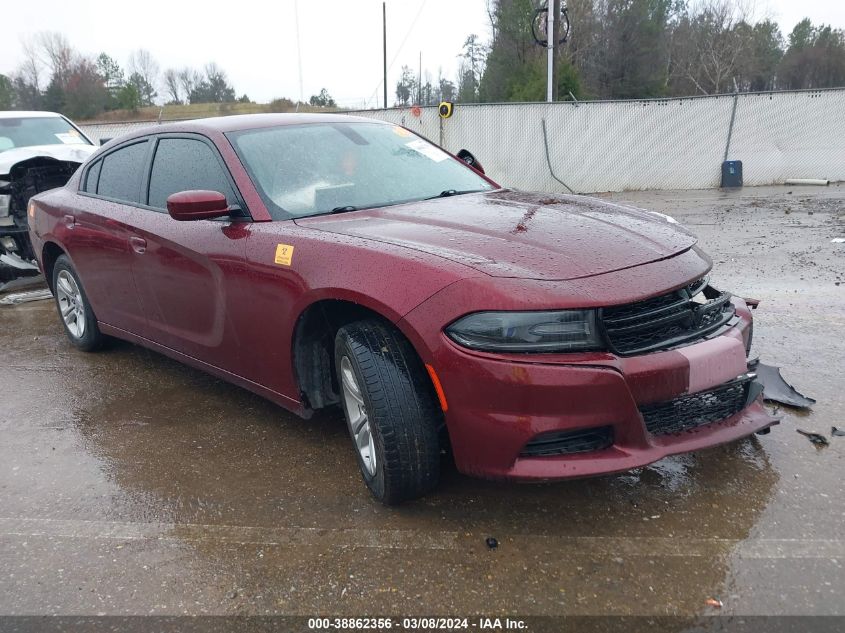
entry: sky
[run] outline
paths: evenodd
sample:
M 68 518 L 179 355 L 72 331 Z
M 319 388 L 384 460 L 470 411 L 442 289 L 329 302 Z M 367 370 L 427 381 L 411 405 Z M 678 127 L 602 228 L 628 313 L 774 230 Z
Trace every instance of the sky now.
M 162 68 L 187 66 L 200 67 L 213 60 L 226 71 L 239 96 L 245 92 L 253 101 L 266 102 L 277 97 L 308 98 L 325 87 L 342 107 L 373 107 L 382 105 L 382 0 L 227 0 L 147 0 L 136 5 L 110 0 L 39 0 L 32 2 L 4 0 L 3 35 L 0 39 L 0 73 L 9 74 L 20 64 L 22 44 L 40 31 L 60 31 L 66 35 L 74 48 L 93 57 L 104 50 L 124 67 L 131 52 L 139 47 L 149 50 Z M 486 40 L 490 32 L 485 0 L 387 0 L 388 98 L 392 105 L 395 85 L 403 64 L 418 69 L 420 52 L 423 66 L 436 79 L 439 67 L 453 81 L 458 68 L 458 54 L 467 35 L 474 32 Z M 845 0 L 755 0 L 755 12 L 778 21 L 785 36 L 802 17 L 845 29 Z M 302 88 L 300 93 L 298 48 L 301 54 Z M 297 48 L 297 21 L 300 44 Z

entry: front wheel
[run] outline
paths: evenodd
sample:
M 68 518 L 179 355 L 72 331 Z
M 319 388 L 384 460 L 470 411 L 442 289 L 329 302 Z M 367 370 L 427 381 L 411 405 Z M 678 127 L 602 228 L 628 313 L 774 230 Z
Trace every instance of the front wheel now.
M 67 336 L 72 344 L 83 351 L 94 351 L 102 345 L 105 337 L 99 330 L 96 318 L 78 276 L 69 259 L 66 255 L 61 255 L 56 261 L 53 271 L 53 290 L 58 311 Z
M 373 495 L 383 503 L 390 505 L 422 496 L 436 486 L 439 477 L 440 455 L 438 429 L 442 422 L 442 416 L 424 367 L 409 342 L 396 330 L 375 320 L 365 320 L 346 325 L 338 331 L 335 342 L 335 363 L 343 408 L 363 479 Z

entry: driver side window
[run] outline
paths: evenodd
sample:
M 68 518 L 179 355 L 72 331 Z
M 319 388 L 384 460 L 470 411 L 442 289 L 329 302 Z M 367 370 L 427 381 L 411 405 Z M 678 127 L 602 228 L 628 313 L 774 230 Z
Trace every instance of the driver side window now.
M 204 141 L 182 138 L 164 138 L 159 140 L 153 162 L 148 193 L 148 205 L 166 212 L 168 195 L 187 190 L 205 190 L 216 191 L 224 194 L 229 205 L 237 204 L 237 199 L 224 170 L 214 151 Z

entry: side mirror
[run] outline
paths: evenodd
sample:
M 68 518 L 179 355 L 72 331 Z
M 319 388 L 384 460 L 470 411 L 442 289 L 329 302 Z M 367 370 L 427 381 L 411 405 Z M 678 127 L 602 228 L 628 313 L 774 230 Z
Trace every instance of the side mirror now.
M 459 159 L 463 161 L 468 165 L 483 175 L 485 173 L 484 169 L 472 153 L 465 149 L 461 149 L 456 155 Z
M 230 210 L 224 194 L 215 191 L 201 190 L 190 190 L 172 194 L 167 199 L 167 209 L 169 214 L 174 220 L 185 221 L 211 219 L 230 215 Z

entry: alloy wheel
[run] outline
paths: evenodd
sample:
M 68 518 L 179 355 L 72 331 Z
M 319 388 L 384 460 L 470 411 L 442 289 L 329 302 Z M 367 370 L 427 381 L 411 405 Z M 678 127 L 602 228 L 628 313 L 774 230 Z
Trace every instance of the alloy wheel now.
M 67 270 L 62 270 L 57 274 L 56 289 L 56 294 L 61 315 L 68 330 L 74 338 L 80 339 L 85 335 L 86 310 L 81 291 L 73 276 Z
M 344 405 L 348 424 L 356 447 L 366 470 L 370 476 L 374 476 L 376 471 L 376 451 L 369 416 L 360 387 L 352 367 L 351 362 L 347 356 L 343 356 L 341 360 L 341 384 Z

